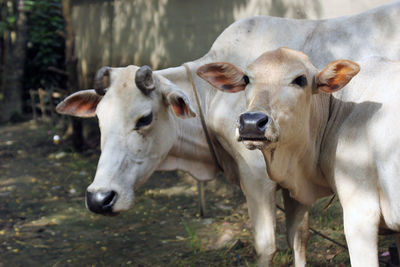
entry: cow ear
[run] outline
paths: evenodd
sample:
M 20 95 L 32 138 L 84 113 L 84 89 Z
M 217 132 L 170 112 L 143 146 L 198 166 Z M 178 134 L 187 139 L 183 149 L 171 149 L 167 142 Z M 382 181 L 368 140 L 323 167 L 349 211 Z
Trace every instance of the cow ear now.
M 313 93 L 321 93 L 319 92 L 331 93 L 335 92 L 343 88 L 360 70 L 360 68 L 358 64 L 352 61 L 348 60 L 337 60 L 330 63 L 325 67 L 317 74 L 315 84 L 313 89 Z
M 165 90 L 165 98 L 167 102 L 171 107 L 176 116 L 183 118 L 189 118 L 197 116 L 187 95 L 182 91 L 175 86 L 171 86 L 168 90 Z
M 219 90 L 232 93 L 244 90 L 246 86 L 249 82 L 248 77 L 238 68 L 234 65 L 229 63 L 223 62 L 215 62 L 217 63 L 212 63 L 201 66 L 197 71 L 197 74 L 203 79 Z
M 96 111 L 97 105 L 100 101 L 103 98 L 94 91 L 96 90 L 83 90 L 74 93 L 66 98 L 62 102 L 57 105 L 56 110 L 58 113 L 68 115 L 79 117 L 93 117 L 96 115 Z

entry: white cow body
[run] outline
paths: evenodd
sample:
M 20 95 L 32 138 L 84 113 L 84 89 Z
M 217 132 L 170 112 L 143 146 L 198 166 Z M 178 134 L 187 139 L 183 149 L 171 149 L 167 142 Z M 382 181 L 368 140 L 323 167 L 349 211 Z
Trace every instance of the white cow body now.
M 194 79 L 194 83 L 199 95 L 207 126 L 209 128 L 219 161 L 227 177 L 233 180 L 239 180 L 245 193 L 254 230 L 256 250 L 260 257 L 260 265 L 269 265 L 275 250 L 275 196 L 276 184 L 268 179 L 264 160 L 261 153 L 248 150 L 234 138 L 236 119 L 246 108 L 242 93 L 228 96 L 216 91 L 209 85 L 194 75 L 197 68 L 206 63 L 217 61 L 229 61 L 241 67 L 245 67 L 263 52 L 284 46 L 302 50 L 309 54 L 315 65 L 320 66 L 341 55 L 354 59 L 371 54 L 377 54 L 400 59 L 400 49 L 396 48 L 400 35 L 400 8 L 400 1 L 356 16 L 327 20 L 312 21 L 287 19 L 268 17 L 256 17 L 239 21 L 227 28 L 217 39 L 208 53 L 200 59 L 188 63 Z M 114 90 L 113 83 L 123 87 L 120 72 L 113 69 L 112 84 L 106 95 L 102 98 L 97 112 L 102 135 L 102 153 L 94 181 L 88 188 L 88 192 L 99 192 L 112 189 L 118 193 L 118 198 L 113 202 L 112 211 L 117 212 L 129 209 L 133 205 L 134 193 L 132 189 L 142 183 L 156 170 L 169 170 L 178 169 L 190 172 L 195 177 L 200 180 L 212 179 L 217 171 L 208 148 L 199 117 L 182 120 L 169 111 L 161 96 L 155 95 L 151 104 L 132 83 L 118 94 L 110 92 Z M 305 246 L 308 238 L 307 225 L 307 207 L 286 198 L 290 211 L 288 222 L 289 241 L 294 249 L 296 266 L 305 265 Z M 185 68 L 181 66 L 153 72 L 155 76 L 164 81 L 156 90 L 161 90 L 171 82 L 177 90 L 187 96 L 187 104 L 198 112 L 192 85 L 188 78 Z M 131 125 L 136 121 L 139 115 L 148 110 L 152 104 L 155 115 L 154 122 L 166 121 L 160 126 L 153 126 L 139 135 L 134 132 Z M 390 25 L 391 35 L 379 35 L 382 29 L 386 30 Z M 155 129 L 162 129 L 162 134 L 154 133 L 148 137 L 146 136 Z M 146 153 L 137 153 L 143 146 Z M 349 35 L 353 38 L 354 43 L 349 43 Z M 133 69 L 130 77 L 134 76 Z M 382 42 L 375 41 L 382 38 Z
M 239 67 L 245 68 L 259 56 L 266 51 L 273 50 L 283 46 L 304 52 L 308 55 L 313 65 L 319 68 L 324 66 L 329 62 L 337 58 L 343 58 L 355 60 L 377 55 L 383 56 L 392 59 L 398 59 L 400 55 L 398 45 L 400 41 L 400 29 L 399 25 L 400 15 L 400 0 L 356 15 L 323 20 L 303 20 L 261 16 L 253 17 L 241 20 L 228 27 L 216 40 L 209 52 L 217 55 L 214 61 L 224 60 L 234 64 Z
M 337 111 L 336 119 L 330 125 L 341 125 L 341 127 L 332 126 L 323 144 L 322 151 L 328 152 L 321 155 L 322 160 L 322 168 L 326 175 L 327 180 L 337 194 L 343 209 L 345 233 L 353 266 L 378 266 L 377 253 L 377 237 L 378 227 L 400 232 L 400 181 L 399 177 L 400 163 L 400 136 L 399 132 L 400 126 L 398 115 L 400 111 L 400 62 L 387 60 L 380 58 L 373 58 L 361 62 L 361 71 L 348 86 L 334 95 L 335 103 L 332 108 Z M 336 155 L 332 155 L 332 151 L 336 149 Z M 334 146 L 337 137 L 337 147 Z

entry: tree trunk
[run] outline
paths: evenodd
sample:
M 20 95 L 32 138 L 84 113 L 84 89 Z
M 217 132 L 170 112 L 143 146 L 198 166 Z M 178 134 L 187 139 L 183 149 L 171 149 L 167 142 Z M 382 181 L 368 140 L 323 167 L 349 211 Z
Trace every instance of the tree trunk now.
M 71 15 L 71 0 L 63 0 L 63 13 L 65 25 L 66 34 L 65 39 L 66 44 L 65 45 L 65 53 L 66 67 L 66 71 L 68 75 L 67 88 L 68 86 L 69 94 L 76 90 L 77 86 L 77 59 L 75 55 L 75 37 L 72 24 Z
M 27 16 L 24 5 L 24 0 L 18 0 L 18 17 L 16 27 L 16 39 L 14 44 L 10 48 L 11 51 L 6 51 L 5 65 L 4 69 L 5 73 L 3 81 L 3 86 L 4 94 L 1 117 L 3 121 L 8 121 L 15 115 L 21 115 L 23 106 L 22 94 L 23 90 L 22 85 L 22 81 L 24 74 L 24 66 L 26 55 L 26 45 L 28 37 L 28 33 Z
M 2 96 L 3 92 L 3 86 L 4 68 L 4 63 L 5 65 L 4 58 L 4 51 L 5 53 L 4 46 L 4 32 L 1 32 L 0 35 L 0 96 Z M 3 22 L 4 18 L 3 19 L 3 14 L 1 11 L 2 10 L 6 9 L 5 2 L 1 1 L 0 0 L 0 22 Z M 1 103 L 2 97 L 0 97 L 0 112 L 1 110 Z M 0 115 L 0 119 L 1 121 L 1 117 Z
M 74 92 L 78 87 L 77 63 L 77 59 L 75 55 L 75 37 L 72 24 L 71 15 L 71 0 L 63 0 L 62 3 L 63 14 L 65 25 L 66 32 L 65 41 L 65 49 L 66 71 L 68 76 L 67 83 L 67 89 L 70 94 Z M 72 135 L 71 135 L 74 147 L 80 152 L 83 148 L 84 142 L 82 121 L 80 119 L 72 117 L 70 123 L 70 127 L 72 127 Z

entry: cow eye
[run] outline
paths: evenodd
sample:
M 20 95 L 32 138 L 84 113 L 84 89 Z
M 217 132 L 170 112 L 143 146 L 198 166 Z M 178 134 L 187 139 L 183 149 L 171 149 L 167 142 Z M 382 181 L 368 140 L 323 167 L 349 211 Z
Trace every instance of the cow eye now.
M 301 75 L 299 76 L 292 81 L 291 84 L 293 84 L 301 87 L 305 87 L 307 84 L 307 77 L 306 79 L 305 75 Z
M 146 126 L 150 124 L 151 124 L 153 118 L 153 114 L 151 112 L 150 114 L 143 116 L 141 118 L 140 117 L 136 123 L 135 129 L 138 129 L 144 126 Z
M 249 84 L 250 80 L 249 82 L 249 78 L 246 74 L 245 76 L 244 74 L 243 79 L 246 85 Z

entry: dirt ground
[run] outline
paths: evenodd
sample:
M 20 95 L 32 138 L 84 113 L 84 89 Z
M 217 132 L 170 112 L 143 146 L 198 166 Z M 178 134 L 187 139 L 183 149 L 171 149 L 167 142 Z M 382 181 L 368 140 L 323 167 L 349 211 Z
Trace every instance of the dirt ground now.
M 0 266 L 206 266 L 255 266 L 255 255 L 251 233 L 251 223 L 248 218 L 245 199 L 239 189 L 225 182 L 222 176 L 206 185 L 206 193 L 208 213 L 207 218 L 200 218 L 198 213 L 197 190 L 195 181 L 184 174 L 175 172 L 155 173 L 143 187 L 138 190 L 135 207 L 129 211 L 114 217 L 105 217 L 91 213 L 85 208 L 84 197 L 86 188 L 90 183 L 95 172 L 99 151 L 88 151 L 81 154 L 74 152 L 67 143 L 56 145 L 52 143 L 53 134 L 61 134 L 48 125 L 27 122 L 13 125 L 0 126 Z M 311 233 L 307 254 L 308 266 L 349 266 L 348 251 Z M 341 209 L 336 199 L 327 211 L 323 209 L 329 200 L 325 198 L 311 208 L 311 226 L 342 243 L 345 243 L 341 218 Z M 286 242 L 283 212 L 278 211 L 277 233 L 278 249 L 274 259 L 274 266 L 291 266 L 292 256 Z M 394 237 L 382 237 L 380 241 L 380 253 L 386 252 Z

